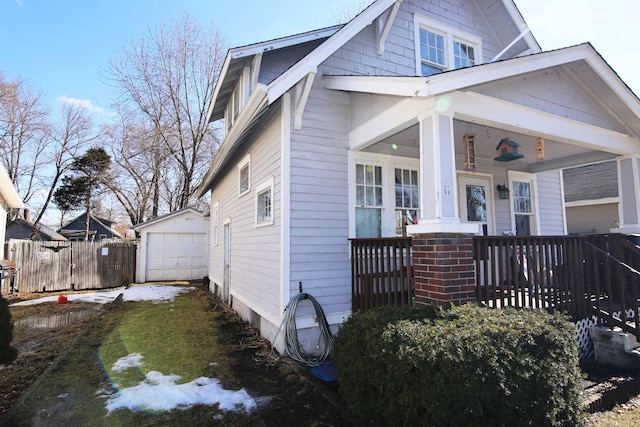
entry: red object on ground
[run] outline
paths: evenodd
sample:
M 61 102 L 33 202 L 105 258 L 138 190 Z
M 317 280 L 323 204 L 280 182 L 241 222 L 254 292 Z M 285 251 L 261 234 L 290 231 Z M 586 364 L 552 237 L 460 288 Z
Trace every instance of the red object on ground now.
M 63 304 L 67 303 L 68 300 L 66 295 L 59 295 L 57 300 L 58 304 Z

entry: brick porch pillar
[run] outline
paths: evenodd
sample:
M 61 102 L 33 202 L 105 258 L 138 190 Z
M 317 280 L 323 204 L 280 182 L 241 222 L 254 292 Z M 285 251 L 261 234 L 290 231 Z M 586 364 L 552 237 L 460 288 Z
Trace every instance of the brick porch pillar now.
M 473 254 L 473 234 L 468 234 L 439 232 L 413 235 L 412 247 L 413 251 L 415 298 L 415 303 L 417 307 L 429 305 L 457 305 L 475 301 L 475 291 L 476 281 Z

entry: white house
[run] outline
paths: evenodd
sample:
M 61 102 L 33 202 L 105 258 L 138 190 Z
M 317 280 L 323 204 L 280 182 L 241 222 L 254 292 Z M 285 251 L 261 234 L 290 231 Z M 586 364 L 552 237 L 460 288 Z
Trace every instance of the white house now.
M 7 211 L 10 209 L 23 209 L 24 205 L 22 200 L 17 192 L 4 167 L 0 167 L 0 242 L 4 242 L 7 222 Z M 5 259 L 4 245 L 1 245 L 0 250 L 0 259 Z
M 209 230 L 209 219 L 201 212 L 192 208 L 186 208 L 146 221 L 135 226 L 134 230 L 140 234 L 140 244 L 138 248 L 136 267 L 136 282 L 188 280 L 203 279 L 207 274 Z
M 589 43 L 543 53 L 512 0 L 377 0 L 347 24 L 229 49 L 209 112 L 210 121 L 224 120 L 227 135 L 197 192 L 211 195 L 209 274 L 213 286 L 246 319 L 251 319 L 268 339 L 274 339 L 287 303 L 300 289 L 314 296 L 322 306 L 331 325 L 339 325 L 351 312 L 350 238 L 391 237 L 407 233 L 415 238 L 470 236 L 475 234 L 560 235 L 567 234 L 562 169 L 610 160 L 618 163 L 619 232 L 640 232 L 640 101 Z M 424 300 L 444 295 L 450 301 L 459 299 L 444 285 Z M 298 321 L 298 329 L 315 325 L 312 314 Z

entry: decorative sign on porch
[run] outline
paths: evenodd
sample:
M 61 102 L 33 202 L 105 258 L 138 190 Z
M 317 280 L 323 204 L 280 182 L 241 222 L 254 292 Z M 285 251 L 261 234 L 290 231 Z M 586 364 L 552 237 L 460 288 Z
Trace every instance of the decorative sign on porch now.
M 536 139 L 536 159 L 539 160 L 544 160 L 545 156 L 544 149 L 544 139 L 540 137 L 539 137 L 537 138 Z
M 522 158 L 525 156 L 518 153 L 518 147 L 521 146 L 507 137 L 502 139 L 499 143 L 496 148 L 499 154 L 498 156 L 494 158 L 495 161 L 499 161 L 506 162 Z
M 475 154 L 475 134 L 465 134 L 463 137 L 465 142 L 466 156 L 465 169 L 475 169 L 476 165 Z

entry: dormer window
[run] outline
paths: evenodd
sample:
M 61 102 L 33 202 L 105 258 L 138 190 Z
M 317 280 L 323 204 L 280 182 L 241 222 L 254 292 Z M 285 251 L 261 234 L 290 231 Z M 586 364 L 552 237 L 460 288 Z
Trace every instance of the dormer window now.
M 481 48 L 481 38 L 417 14 L 414 21 L 415 30 L 417 73 L 423 76 L 433 75 L 448 70 L 472 66 L 481 62 L 482 55 Z
M 249 98 L 251 90 L 251 76 L 252 66 L 245 66 L 240 75 L 234 89 L 229 98 L 225 113 L 226 123 L 226 130 L 229 131 L 232 127 L 245 104 Z

